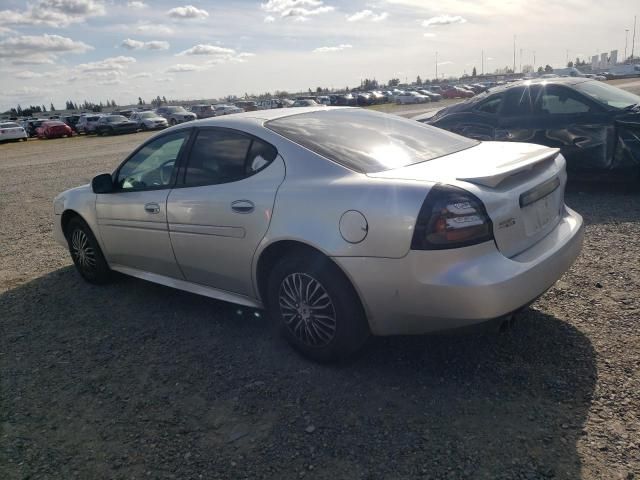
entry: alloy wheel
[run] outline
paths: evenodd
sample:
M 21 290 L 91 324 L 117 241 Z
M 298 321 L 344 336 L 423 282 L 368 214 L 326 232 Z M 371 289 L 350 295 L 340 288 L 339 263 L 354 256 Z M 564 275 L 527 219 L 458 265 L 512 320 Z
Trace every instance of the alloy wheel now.
M 96 265 L 96 257 L 95 252 L 91 245 L 87 236 L 84 231 L 77 229 L 72 234 L 71 248 L 73 257 L 82 269 L 86 271 L 89 271 L 94 269 Z
M 308 274 L 302 273 L 291 273 L 283 279 L 280 286 L 278 299 L 281 313 L 286 326 L 300 342 L 312 347 L 322 347 L 328 345 L 335 337 L 337 324 L 335 309 L 331 298 L 320 282 Z

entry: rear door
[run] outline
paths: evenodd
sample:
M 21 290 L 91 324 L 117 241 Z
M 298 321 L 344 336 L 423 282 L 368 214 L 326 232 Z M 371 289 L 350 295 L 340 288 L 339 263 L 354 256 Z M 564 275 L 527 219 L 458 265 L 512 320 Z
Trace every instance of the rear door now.
M 274 147 L 259 139 L 235 130 L 220 128 L 200 128 L 194 141 L 185 168 L 180 170 L 178 186 L 170 193 L 167 204 L 168 222 L 171 241 L 179 265 L 185 277 L 189 281 L 253 297 L 252 264 L 254 252 L 267 231 L 273 210 L 276 193 L 285 176 L 284 162 Z

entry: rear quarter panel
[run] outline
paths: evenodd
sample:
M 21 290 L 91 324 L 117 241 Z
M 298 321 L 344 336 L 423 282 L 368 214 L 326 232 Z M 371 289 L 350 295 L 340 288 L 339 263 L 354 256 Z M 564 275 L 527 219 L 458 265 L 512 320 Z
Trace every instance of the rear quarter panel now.
M 286 164 L 286 178 L 278 190 L 270 227 L 258 250 L 278 240 L 297 240 L 315 247 L 330 256 L 364 256 L 398 258 L 405 256 L 409 250 L 416 218 L 432 183 L 411 180 L 375 179 L 347 169 L 292 143 L 279 141 L 277 147 Z M 343 238 L 340 232 L 340 220 L 343 214 L 350 210 L 356 210 L 366 218 L 368 226 L 367 236 L 360 243 L 350 243 Z

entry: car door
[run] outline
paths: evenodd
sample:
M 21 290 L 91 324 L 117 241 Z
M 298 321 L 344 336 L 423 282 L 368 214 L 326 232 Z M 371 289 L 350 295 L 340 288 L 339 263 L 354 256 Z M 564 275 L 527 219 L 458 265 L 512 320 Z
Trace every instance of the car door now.
M 535 108 L 535 114 L 538 131 L 536 137 L 537 142 L 548 146 L 560 148 L 567 161 L 567 170 L 599 170 L 608 168 L 612 160 L 615 144 L 615 127 L 610 113 L 604 108 L 578 92 L 563 85 L 551 84 L 542 87 Z
M 133 153 L 118 169 L 114 174 L 115 189 L 112 193 L 98 194 L 96 200 L 96 210 L 100 234 L 103 241 L 107 258 L 109 263 L 169 277 L 182 278 L 172 250 L 167 227 L 166 202 L 170 189 L 175 182 L 177 173 L 176 165 L 184 151 L 192 129 L 184 129 L 165 134 L 149 141 Z
M 277 189 L 284 179 L 285 169 L 284 163 L 274 147 L 259 139 L 235 130 L 203 127 L 199 130 L 190 150 L 185 168 L 179 172 L 179 184 L 169 195 L 167 208 L 170 237 L 177 260 L 185 277 L 189 281 L 248 296 L 254 296 L 252 280 L 252 261 L 255 250 L 266 233 L 271 217 Z

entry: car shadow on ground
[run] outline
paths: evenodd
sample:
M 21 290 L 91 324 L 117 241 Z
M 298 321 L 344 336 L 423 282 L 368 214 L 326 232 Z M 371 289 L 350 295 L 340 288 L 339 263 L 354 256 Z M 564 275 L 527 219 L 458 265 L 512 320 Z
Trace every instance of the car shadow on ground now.
M 71 268 L 64 268 L 0 295 L 0 355 L 2 448 L 0 464 L 1 478 L 198 478 L 370 478 L 450 478 L 454 479 L 579 478 L 581 465 L 577 450 L 596 381 L 595 353 L 588 339 L 567 322 L 534 309 L 527 310 L 507 333 L 383 338 L 373 339 L 356 359 L 344 365 L 318 365 L 301 358 L 273 334 L 271 326 L 261 313 L 126 277 L 101 287 L 85 284 Z

